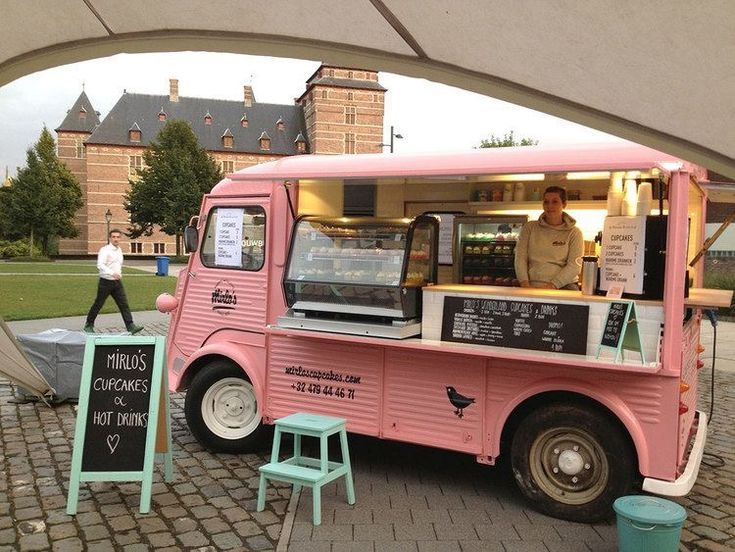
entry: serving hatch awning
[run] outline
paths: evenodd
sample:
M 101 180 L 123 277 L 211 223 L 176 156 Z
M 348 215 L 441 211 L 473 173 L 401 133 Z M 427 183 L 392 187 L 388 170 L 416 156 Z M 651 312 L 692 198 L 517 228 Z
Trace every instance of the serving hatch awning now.
M 576 145 L 526 146 L 478 149 L 458 152 L 436 152 L 409 154 L 312 155 L 287 157 L 243 169 L 229 176 L 232 181 L 321 179 L 351 180 L 368 178 L 437 177 L 497 175 L 502 174 L 551 173 L 574 171 L 617 171 L 659 169 L 666 174 L 669 168 L 680 168 L 688 165 L 681 160 L 668 154 L 637 144 L 622 142 Z M 217 185 L 218 191 L 222 191 L 221 187 L 228 186 L 226 182 Z

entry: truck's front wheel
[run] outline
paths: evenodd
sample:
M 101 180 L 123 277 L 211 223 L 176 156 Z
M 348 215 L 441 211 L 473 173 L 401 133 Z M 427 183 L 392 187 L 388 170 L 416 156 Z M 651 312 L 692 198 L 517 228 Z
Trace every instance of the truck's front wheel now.
M 619 426 L 597 410 L 574 404 L 553 404 L 530 413 L 520 424 L 513 438 L 511 449 L 511 462 L 516 483 L 521 491 L 539 511 L 554 517 L 581 522 L 593 522 L 611 516 L 613 499 L 629 493 L 636 476 L 635 457 L 631 445 Z
M 187 422 L 192 433 L 205 448 L 216 452 L 239 453 L 251 450 L 260 444 L 263 431 L 262 417 L 259 412 L 255 390 L 252 384 L 239 367 L 227 361 L 217 360 L 206 365 L 194 377 L 185 398 L 185 413 Z

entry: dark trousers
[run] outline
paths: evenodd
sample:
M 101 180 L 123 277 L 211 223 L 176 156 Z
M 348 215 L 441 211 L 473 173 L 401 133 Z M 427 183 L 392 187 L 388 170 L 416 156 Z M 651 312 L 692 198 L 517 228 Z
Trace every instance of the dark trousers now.
M 120 280 L 111 280 L 100 278 L 99 281 L 96 299 L 87 316 L 86 325 L 93 325 L 96 318 L 107 298 L 111 295 L 116 303 L 120 311 L 125 324 L 127 328 L 133 325 L 133 320 L 128 303 L 124 288 Z

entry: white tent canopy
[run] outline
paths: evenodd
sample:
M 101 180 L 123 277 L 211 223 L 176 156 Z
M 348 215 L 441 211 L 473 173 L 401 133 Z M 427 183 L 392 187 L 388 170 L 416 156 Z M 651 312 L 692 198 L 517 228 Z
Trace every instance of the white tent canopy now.
M 735 177 L 735 2 L 728 0 L 687 1 L 683 0 L 586 0 L 529 1 L 525 0 L 292 0 L 203 2 L 195 0 L 88 0 L 68 2 L 45 0 L 3 0 L 0 15 L 0 85 L 35 71 L 67 63 L 119 53 L 196 50 L 228 52 L 319 60 L 325 63 L 383 70 L 449 84 L 532 108 L 641 143 Z
M 15 339 L 14 335 L 2 318 L 0 318 L 0 377 L 4 377 L 13 382 L 21 385 L 41 398 L 50 397 L 55 391 L 32 363 Z

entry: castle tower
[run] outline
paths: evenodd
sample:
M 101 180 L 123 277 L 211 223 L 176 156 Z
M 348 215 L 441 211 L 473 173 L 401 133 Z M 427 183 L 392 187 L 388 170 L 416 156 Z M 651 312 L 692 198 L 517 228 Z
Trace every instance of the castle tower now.
M 77 238 L 61 240 L 59 244 L 59 253 L 63 255 L 86 255 L 88 251 L 88 235 L 87 176 L 87 166 L 85 142 L 100 123 L 99 114 L 93 107 L 86 94 L 83 90 L 62 122 L 56 130 L 58 142 L 58 157 L 79 181 L 85 203 L 83 207 L 76 213 L 75 224 L 80 232 Z
M 303 106 L 310 152 L 318 154 L 368 153 L 382 153 L 385 88 L 378 83 L 378 72 L 362 69 L 354 69 L 323 65 L 307 80 L 305 93 L 296 102 Z

